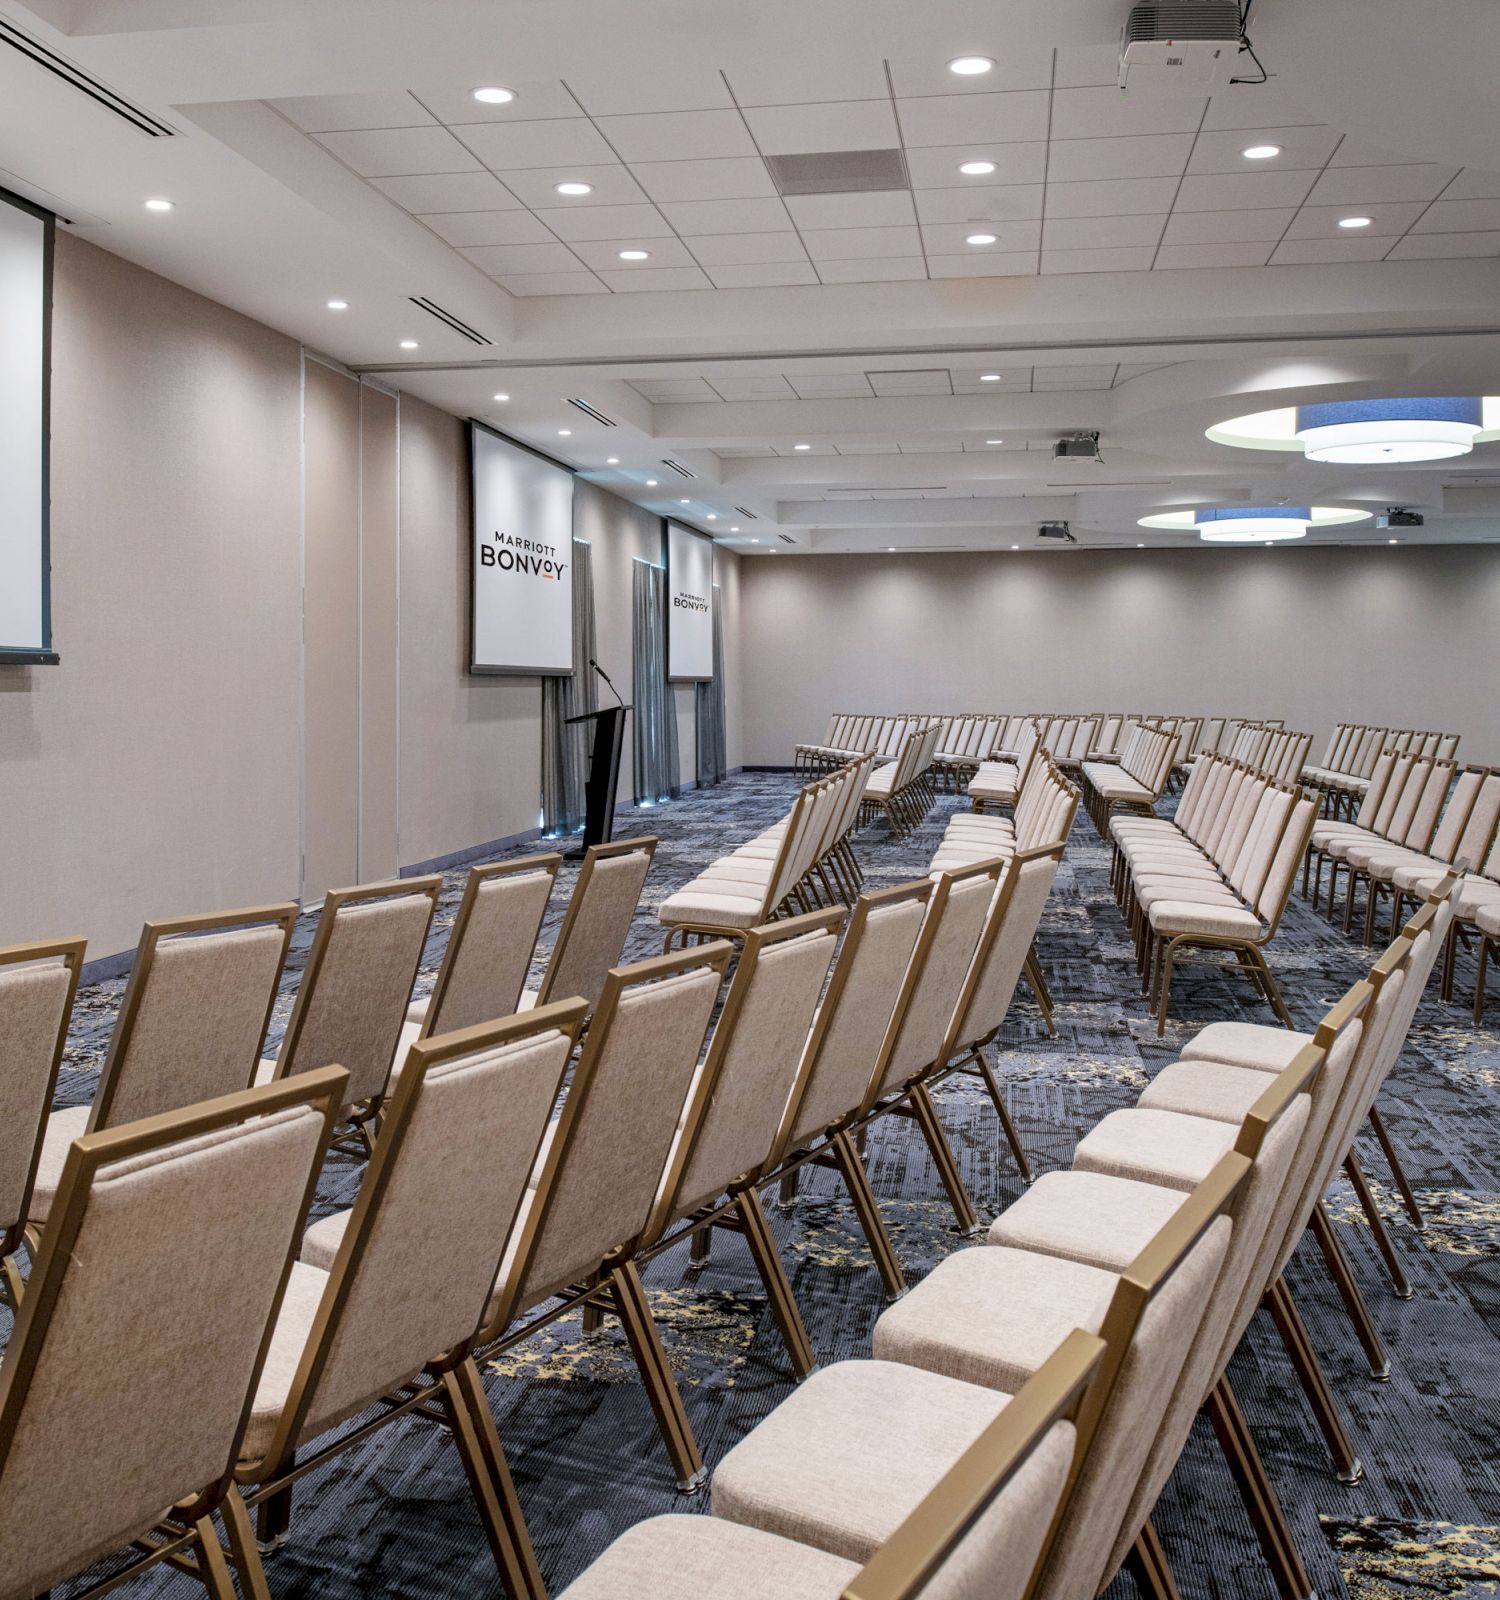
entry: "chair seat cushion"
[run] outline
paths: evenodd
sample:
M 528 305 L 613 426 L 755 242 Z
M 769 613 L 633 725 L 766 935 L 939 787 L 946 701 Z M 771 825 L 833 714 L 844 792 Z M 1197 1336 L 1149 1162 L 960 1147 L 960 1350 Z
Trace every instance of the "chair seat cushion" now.
M 1235 1125 L 1169 1111 L 1129 1108 L 1109 1113 L 1077 1146 L 1074 1157 L 1075 1170 L 1092 1171 L 1183 1190 L 1193 1189 L 1234 1146 L 1239 1129 Z
M 681 1514 L 653 1517 L 628 1528 L 559 1596 L 559 1600 L 837 1600 L 860 1569 L 856 1564 L 803 1544 L 717 1517 Z
M 785 1537 L 862 1565 L 873 1554 L 1008 1402 L 1009 1396 L 901 1364 L 879 1359 L 841 1362 L 816 1371 L 722 1459 L 711 1480 L 713 1515 Z
M 1195 904 L 1182 899 L 1171 899 L 1151 905 L 1149 916 L 1153 930 L 1159 934 L 1203 934 L 1254 940 L 1262 931 L 1259 919 L 1252 913 L 1236 906 L 1209 904 Z
M 1171 1063 L 1156 1076 L 1139 1097 L 1137 1107 L 1207 1118 L 1239 1126 L 1247 1113 L 1269 1086 L 1270 1080 L 1266 1073 L 1253 1068 L 1234 1066 L 1211 1060 L 1188 1060 Z
M 1268 1073 L 1278 1073 L 1285 1069 L 1305 1045 L 1312 1042 L 1313 1035 L 1277 1027 L 1235 1022 L 1216 1022 L 1204 1027 L 1182 1048 L 1181 1055 L 1184 1060 L 1212 1061 Z
M 1081 1170 L 1061 1170 L 1043 1175 L 994 1221 L 988 1235 L 989 1244 L 1059 1258 L 1109 1273 L 1122 1272 L 1184 1202 L 1178 1189 Z
M 866 798 L 876 798 L 887 797 L 891 794 L 896 776 L 898 763 L 889 762 L 874 769 L 869 775 L 865 785 L 864 794 Z
M 242 1462 L 260 1461 L 271 1444 L 276 1425 L 287 1402 L 304 1351 L 328 1281 L 328 1273 L 302 1261 L 294 1262 L 252 1407 L 250 1419 L 239 1451 Z
M 1474 919 L 1480 931 L 1491 936 L 1500 936 L 1500 902 L 1479 907 Z
M 762 920 L 763 896 L 742 895 L 696 888 L 691 885 L 664 900 L 658 910 L 658 921 L 667 926 L 685 925 L 713 927 L 750 928 Z
M 305 1231 L 299 1253 L 299 1260 L 324 1272 L 330 1272 L 352 1215 L 352 1209 L 346 1209 L 334 1213 L 313 1224 Z
M 86 1105 L 51 1111 L 46 1122 L 42 1147 L 29 1208 L 29 1221 L 44 1225 L 48 1218 L 72 1143 L 86 1132 L 91 1107 Z

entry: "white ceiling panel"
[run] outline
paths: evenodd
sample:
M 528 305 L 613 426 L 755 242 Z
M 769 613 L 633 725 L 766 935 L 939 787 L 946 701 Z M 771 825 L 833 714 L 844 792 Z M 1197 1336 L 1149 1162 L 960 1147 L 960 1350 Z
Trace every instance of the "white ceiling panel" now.
M 598 274 L 615 292 L 658 292 L 678 290 L 711 289 L 714 285 L 699 267 L 687 267 L 637 270 L 603 271 Z
M 439 120 L 404 90 L 389 92 L 301 97 L 273 100 L 266 102 L 306 132 L 317 133 L 339 130 L 389 129 L 432 124 Z
M 1202 119 L 1205 101 L 1193 95 L 1171 93 L 1122 95 L 1116 86 L 1059 89 L 1053 96 L 1051 135 L 1053 139 L 1097 138 L 1197 132 Z
M 1383 166 L 1399 164 L 1408 157 L 1402 153 L 1383 146 L 1346 137 L 1338 145 L 1329 165 L 1338 167 L 1354 165 L 1370 165 Z
M 1057 89 L 1093 86 L 1117 86 L 1119 51 L 1117 42 L 1089 45 L 1068 45 L 1057 48 L 1053 85 Z
M 805 285 L 814 285 L 820 282 L 816 271 L 809 262 L 792 262 L 716 266 L 707 269 L 714 286 L 721 289 Z
M 952 389 L 949 371 L 945 368 L 913 370 L 868 370 L 865 375 L 877 396 L 925 394 L 950 394 Z
M 698 401 L 717 402 L 720 397 L 704 378 L 697 376 L 677 376 L 658 379 L 633 379 L 631 384 L 643 397 L 655 403 L 689 403 Z
M 413 88 L 412 95 L 440 121 L 451 126 L 496 121 L 507 122 L 583 116 L 583 110 L 561 80 L 508 82 L 497 86 L 510 88 L 517 98 L 504 104 L 485 103 L 474 99 L 471 87 L 449 85 L 433 88 Z
M 576 117 L 529 121 L 465 125 L 455 130 L 457 137 L 492 170 L 547 167 L 573 163 L 606 163 L 615 159 L 612 149 L 590 121 L 584 118 Z
M 996 65 L 986 74 L 966 77 L 949 72 L 946 60 L 930 52 L 914 53 L 906 58 L 890 61 L 890 74 L 895 93 L 901 97 L 943 96 L 1014 90 L 1047 90 L 1051 85 L 1053 51 L 1050 47 L 1007 42 L 1005 49 L 991 52 Z
M 1317 176 L 1310 171 L 1215 174 L 1184 177 L 1174 209 L 1181 211 L 1257 209 L 1297 205 L 1305 199 Z
M 921 232 L 927 255 L 968 255 L 977 259 L 990 254 L 1012 251 L 1035 251 L 1040 244 L 1041 222 L 1034 220 L 987 223 L 984 230 L 994 235 L 996 242 L 988 246 L 969 246 L 967 236 L 976 230 L 969 223 L 924 225 Z
M 1029 275 L 1037 272 L 1037 251 L 1031 250 L 1001 252 L 989 251 L 960 255 L 929 253 L 927 260 L 929 275 L 935 279 L 972 278 Z
M 591 273 L 581 271 L 564 274 L 534 273 L 501 275 L 495 280 L 512 294 L 520 297 L 609 293 L 607 286 Z
M 919 229 L 913 226 L 816 230 L 803 230 L 803 240 L 809 254 L 815 260 L 845 260 L 903 256 L 920 253 Z
M 1193 147 L 1193 135 L 1189 133 L 1134 135 L 1111 139 L 1080 139 L 1054 140 L 1050 152 L 1047 175 L 1049 181 L 1084 181 L 1095 179 L 1177 177 L 1183 172 Z
M 1234 211 L 1179 212 L 1170 217 L 1163 238 L 1164 245 L 1187 246 L 1249 242 L 1276 242 L 1283 236 L 1296 214 L 1295 207 Z
M 1282 128 L 1259 126 L 1250 129 L 1201 132 L 1197 137 L 1187 171 L 1192 174 L 1229 173 L 1263 170 L 1283 171 L 1321 169 L 1329 160 L 1339 142 L 1340 136 L 1335 129 L 1321 126 L 1297 126 Z M 1274 145 L 1280 148 L 1280 155 L 1263 162 L 1248 162 L 1243 151 L 1258 145 Z
M 1370 226 L 1357 230 L 1342 229 L 1338 223 L 1352 214 L 1348 206 L 1316 206 L 1309 204 L 1300 209 L 1288 230 L 1287 239 L 1323 238 L 1334 239 L 1348 239 L 1352 233 L 1361 238 L 1372 238 L 1398 236 L 1412 226 L 1423 213 L 1422 204 L 1415 202 L 1392 203 L 1360 206 L 1357 213 L 1371 218 Z
M 665 61 L 657 72 L 641 72 L 637 67 L 627 72 L 596 74 L 569 72 L 568 88 L 591 116 L 600 117 L 656 112 L 672 112 L 730 108 L 734 104 L 720 73 L 708 68 L 691 68 L 677 60 Z
M 496 210 L 517 208 L 522 204 L 498 179 L 488 172 L 477 170 L 465 172 L 380 178 L 372 180 L 374 186 L 405 209 L 416 214 Z
M 1086 217 L 1167 212 L 1172 207 L 1179 180 L 1171 178 L 1154 178 L 1048 184 L 1045 210 L 1048 217 Z
M 589 267 L 597 271 L 605 268 L 631 273 L 679 267 L 692 267 L 697 264 L 684 243 L 674 236 L 665 238 L 642 238 L 638 235 L 606 240 L 578 241 L 572 245 L 573 252 Z M 621 262 L 618 252 L 629 249 L 646 249 L 649 259 L 640 263 Z
M 792 399 L 797 397 L 786 377 L 778 373 L 740 377 L 732 376 L 713 376 L 706 380 L 725 402 L 738 402 L 771 399 Z
M 580 164 L 576 165 L 507 170 L 504 174 L 505 185 L 528 207 L 580 210 L 592 207 L 646 202 L 648 198 L 624 165 L 618 163 Z M 592 185 L 592 192 L 586 196 L 564 197 L 555 192 L 559 183 L 581 181 Z
M 1288 239 L 1279 245 L 1270 259 L 1270 265 L 1343 263 L 1380 260 L 1392 244 L 1389 237 L 1371 238 L 1310 238 Z
M 1047 147 L 1043 140 L 1006 143 L 975 142 L 948 147 L 940 146 L 907 149 L 906 160 L 910 181 L 914 189 L 940 188 L 975 189 L 1004 185 L 1040 185 L 1046 177 Z M 958 170 L 962 164 L 979 160 L 991 161 L 997 170 L 989 175 L 967 176 Z
M 918 218 L 925 224 L 977 222 L 997 222 L 1041 218 L 1045 191 L 1040 183 L 976 189 L 939 189 L 918 191 L 915 197 Z
M 826 229 L 912 225 L 916 220 L 912 196 L 907 190 L 825 195 L 787 196 L 785 204 L 798 228 Z
M 732 109 L 654 113 L 600 118 L 597 125 L 621 159 L 630 162 L 653 162 L 670 161 L 688 151 L 701 158 L 751 157 L 757 152 L 739 112 Z
M 754 108 L 746 108 L 744 115 L 762 155 L 812 152 L 887 149 L 900 143 L 890 99 L 882 98 L 856 101 Z
M 960 452 L 961 442 L 957 434 L 945 437 L 912 439 L 900 441 L 899 448 L 901 454 L 906 455 L 947 454 Z
M 1305 105 L 1285 92 L 1273 74 L 1269 82 L 1226 85 L 1217 90 L 1212 97 L 1204 123 L 1205 130 L 1253 128 L 1264 125 L 1287 127 L 1303 124 L 1317 124 L 1321 122 L 1316 106 Z
M 1149 245 L 1153 247 L 1159 242 L 1167 218 L 1165 214 L 1144 214 L 1110 217 L 1068 218 L 1047 218 L 1042 237 L 1043 247 L 1049 250 Z
M 492 275 L 536 273 L 566 273 L 584 270 L 584 264 L 568 246 L 555 242 L 528 245 L 472 247 L 460 252 L 482 270 Z
M 984 394 L 992 396 L 1002 393 L 1025 392 L 1030 389 L 1033 370 L 1031 366 L 1020 366 L 988 364 L 977 367 L 950 369 L 950 377 L 954 394 Z M 980 375 L 984 373 L 999 374 L 999 385 L 984 382 Z
M 851 398 L 868 398 L 874 393 L 863 373 L 835 373 L 831 374 L 791 374 L 787 381 L 801 399 Z
M 744 234 L 691 236 L 692 255 L 705 267 L 778 263 L 804 263 L 808 255 L 795 231 Z
M 1457 169 L 1430 164 L 1409 164 L 1394 166 L 1366 166 L 1331 169 L 1324 172 L 1307 197 L 1308 203 L 1344 206 L 1396 201 L 1430 201 L 1436 199 L 1457 175 Z
M 1273 240 L 1170 245 L 1164 244 L 1156 255 L 1155 266 L 1157 270 L 1172 269 L 1256 266 L 1265 266 L 1274 247 Z
M 909 147 L 949 146 L 973 141 L 998 143 L 1046 139 L 1049 94 L 1041 91 L 1019 91 L 1011 93 L 981 93 L 909 98 L 896 102 L 904 143 Z
M 535 213 L 557 237 L 565 241 L 627 238 L 653 239 L 670 236 L 674 231 L 655 206 L 647 204 L 599 205 L 578 208 L 559 206 L 538 209 Z
M 478 168 L 482 164 L 450 132 L 440 127 L 414 127 L 405 129 L 329 133 L 318 136 L 319 142 L 360 175 L 370 177 L 459 172 Z
M 1149 270 L 1154 254 L 1153 247 L 1125 247 L 1121 248 L 1043 250 L 1041 268 L 1043 274 L 1139 271 Z
M 646 192 L 656 201 L 685 201 L 772 197 L 777 192 L 763 161 L 758 157 L 677 160 L 633 164 L 632 171 Z
M 1500 198 L 1500 173 L 1489 173 L 1476 168 L 1464 168 L 1445 192 L 1443 198 L 1450 201 L 1460 200 Z
M 780 198 L 748 199 L 662 203 L 661 209 L 678 232 L 684 235 L 787 231 L 792 227 L 790 216 Z
M 522 208 L 506 211 L 444 213 L 418 218 L 448 243 L 456 247 L 523 244 L 555 242 L 555 235 L 534 215 Z
M 840 441 L 837 446 L 839 455 L 862 455 L 897 454 L 901 451 L 899 444 L 893 441 L 864 441 L 849 443 Z
M 1490 232 L 1411 234 L 1396 242 L 1385 259 L 1392 261 L 1426 259 L 1457 259 L 1494 256 L 1500 253 L 1500 230 Z
M 1101 389 L 1110 387 L 1117 373 L 1117 363 L 1090 363 L 1037 365 L 1033 371 L 1033 380 L 1036 385 L 1064 382 L 1077 385 L 1085 384 Z
M 725 74 L 736 101 L 743 107 L 870 99 L 887 95 L 888 89 L 884 66 L 877 53 L 861 51 L 842 52 L 837 56 L 800 57 L 795 50 L 777 51 L 773 64 L 743 63 Z
M 1430 205 L 1413 226 L 1413 231 L 1419 233 L 1442 232 L 1489 231 L 1500 227 L 1500 198 L 1465 200 L 1452 200 L 1444 198 Z

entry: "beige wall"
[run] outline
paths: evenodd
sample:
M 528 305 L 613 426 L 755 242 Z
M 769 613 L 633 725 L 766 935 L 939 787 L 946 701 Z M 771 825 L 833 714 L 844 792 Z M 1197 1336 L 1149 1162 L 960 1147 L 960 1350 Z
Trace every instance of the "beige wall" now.
M 742 562 L 744 760 L 751 764 L 784 764 L 797 741 L 821 736 L 832 710 L 1125 710 L 1277 716 L 1314 735 L 1318 750 L 1337 720 L 1460 731 L 1462 756 L 1500 763 L 1500 708 L 1490 656 L 1500 613 L 1500 550 L 1490 546 L 1380 547 L 1365 549 L 1170 550 L 768 558 Z

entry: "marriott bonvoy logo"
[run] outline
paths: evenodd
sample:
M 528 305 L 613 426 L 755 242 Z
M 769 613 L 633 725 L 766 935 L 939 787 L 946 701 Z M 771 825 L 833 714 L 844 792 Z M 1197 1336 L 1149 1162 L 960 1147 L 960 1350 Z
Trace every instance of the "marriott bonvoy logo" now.
M 673 595 L 673 606 L 680 608 L 687 609 L 702 613 L 709 611 L 709 601 L 704 597 L 687 592 L 682 592 Z
M 480 545 L 479 560 L 481 567 L 495 567 L 504 571 L 526 573 L 552 581 L 561 581 L 566 565 L 557 559 L 557 550 L 554 545 L 525 539 L 497 531 L 491 534 L 492 543 Z

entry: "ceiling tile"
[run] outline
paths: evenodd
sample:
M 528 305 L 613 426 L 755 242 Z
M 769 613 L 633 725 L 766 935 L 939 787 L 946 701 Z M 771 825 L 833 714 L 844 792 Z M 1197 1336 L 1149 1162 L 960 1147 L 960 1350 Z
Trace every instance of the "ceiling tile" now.
M 1174 209 L 1179 211 L 1234 210 L 1297 205 L 1303 201 L 1315 180 L 1315 174 L 1309 171 L 1214 174 L 1184 177 Z
M 1033 367 L 988 364 L 984 366 L 949 370 L 954 394 L 985 394 L 993 396 L 997 393 L 1018 393 L 1030 391 Z M 1000 379 L 999 386 L 981 381 L 981 373 L 997 373 Z
M 904 455 L 958 453 L 962 447 L 958 435 L 939 438 L 919 438 L 901 441 L 899 445 L 900 453 Z
M 583 110 L 565 85 L 557 80 L 502 83 L 515 93 L 516 98 L 504 104 L 490 104 L 476 101 L 469 86 L 412 89 L 412 95 L 440 121 L 451 126 L 476 123 L 526 121 L 583 116 Z
M 464 250 L 463 254 L 482 270 L 492 275 L 578 272 L 583 270 L 583 263 L 566 245 L 555 242 L 531 245 L 477 247 Z
M 896 102 L 904 143 L 909 147 L 951 146 L 975 141 L 1000 143 L 1046 139 L 1048 93 L 1039 91 L 1019 91 L 1011 93 L 981 93 L 909 98 Z
M 1049 218 L 1045 224 L 1042 243 L 1046 250 L 1148 245 L 1154 247 L 1159 243 L 1167 217 L 1163 213 L 1106 217 L 1076 218 Z
M 535 273 L 501 275 L 495 280 L 511 293 L 520 296 L 589 294 L 608 293 L 607 286 L 590 272 L 575 272 L 563 274 Z
M 1180 212 L 1171 215 L 1163 239 L 1164 245 L 1178 246 L 1246 242 L 1276 242 L 1282 237 L 1296 214 L 1295 207 L 1234 211 Z
M 1034 368 L 1033 379 L 1035 384 L 1063 382 L 1073 384 L 1086 384 L 1099 388 L 1107 388 L 1111 386 L 1117 371 L 1117 363 L 1088 363 L 1039 365 Z
M 1163 245 L 1156 255 L 1156 269 L 1264 266 L 1274 246 L 1273 241 L 1257 241 Z
M 1193 145 L 1192 133 L 1136 135 L 1107 139 L 1082 139 L 1054 140 L 1046 173 L 1049 181 L 1084 181 L 1095 179 L 1177 177 L 1183 172 Z
M 1158 363 L 1125 363 L 1120 365 L 1116 375 L 1115 386 L 1150 373 L 1163 370 L 1176 363 Z
M 1371 238 L 1300 238 L 1283 241 L 1271 257 L 1270 265 L 1377 261 L 1391 248 L 1390 236 Z
M 870 441 L 848 442 L 839 441 L 837 445 L 838 453 L 842 455 L 859 455 L 898 454 L 900 447 L 895 441 Z
M 573 118 L 466 125 L 455 130 L 458 138 L 492 170 L 549 167 L 574 163 L 608 163 L 616 158 L 609 145 L 586 118 Z
M 1386 166 L 1399 164 L 1408 159 L 1409 155 L 1375 144 L 1345 137 L 1338 145 L 1330 163 L 1334 167 L 1358 165 Z
M 710 68 L 691 69 L 679 60 L 668 60 L 656 71 L 644 73 L 633 63 L 630 70 L 596 75 L 569 73 L 568 87 L 589 114 L 595 117 L 662 112 L 675 112 L 730 108 L 734 104 L 721 75 Z
M 962 449 L 967 452 L 990 454 L 1024 450 L 1025 444 L 1023 440 L 1003 440 L 997 444 L 990 443 L 986 438 L 977 437 L 972 439 L 965 439 L 962 444 Z
M 374 186 L 402 207 L 416 214 L 511 209 L 520 208 L 521 202 L 495 177 L 486 171 L 476 170 L 465 172 L 381 178 L 372 180 Z
M 1284 127 L 1322 122 L 1314 107 L 1306 106 L 1287 94 L 1273 76 L 1270 82 L 1223 85 L 1212 96 L 1204 123 L 1206 130 L 1251 128 L 1264 125 Z
M 1178 180 L 1171 178 L 1127 179 L 1049 184 L 1046 193 L 1046 216 L 1051 217 L 1086 217 L 1167 212 L 1171 207 L 1178 187 Z
M 762 155 L 814 152 L 889 149 L 900 143 L 890 99 L 886 98 L 855 101 L 745 109 L 744 115 Z
M 1338 144 L 1340 136 L 1333 128 L 1317 126 L 1279 128 L 1259 126 L 1251 129 L 1203 132 L 1198 135 L 1187 170 L 1190 174 L 1231 173 L 1322 169 Z M 1247 162 L 1242 151 L 1256 145 L 1280 146 L 1281 154 L 1264 162 Z
M 752 199 L 663 203 L 661 209 L 678 232 L 684 235 L 717 234 L 790 230 L 792 226 L 788 212 L 780 198 Z
M 1029 250 L 1002 252 L 975 252 L 971 255 L 929 254 L 927 260 L 929 275 L 934 279 L 971 278 L 1026 275 L 1035 274 L 1037 270 L 1037 252 L 1034 248 Z
M 665 238 L 642 238 L 638 236 L 627 236 L 608 240 L 579 241 L 573 244 L 574 253 L 589 267 L 597 271 L 608 268 L 612 271 L 635 272 L 695 266 L 694 259 L 683 242 L 674 236 Z M 647 249 L 648 261 L 640 263 L 621 262 L 618 251 L 636 248 Z
M 1430 205 L 1415 224 L 1413 231 L 1422 233 L 1484 231 L 1500 228 L 1500 198 L 1464 200 L 1442 199 Z
M 1476 168 L 1465 168 L 1456 177 L 1443 196 L 1445 201 L 1500 198 L 1500 174 L 1486 172 Z
M 1109 86 L 1117 88 L 1119 57 L 1118 43 L 1062 46 L 1057 50 L 1053 86 L 1058 89 L 1088 86 Z
M 529 212 L 518 208 L 513 210 L 438 214 L 418 218 L 440 237 L 456 247 L 544 243 L 555 242 L 555 237 L 545 225 Z
M 707 380 L 723 400 L 730 403 L 770 399 L 793 399 L 798 397 L 784 376 L 767 374 L 742 377 L 728 376 L 711 378 Z
M 975 142 L 953 146 L 938 146 L 906 150 L 906 160 L 910 181 L 914 189 L 965 189 L 974 190 L 1003 185 L 1040 185 L 1045 178 L 1047 146 L 1043 140 L 1004 143 Z M 993 174 L 968 177 L 959 171 L 960 164 L 976 160 L 988 160 L 997 167 Z
M 977 230 L 971 223 L 950 223 L 922 226 L 922 238 L 927 255 L 968 255 L 977 258 L 992 254 L 1019 251 L 1035 251 L 1040 243 L 1041 224 L 1038 219 L 1029 220 L 986 223 L 981 230 L 995 235 L 996 244 L 986 246 L 969 246 L 967 236 Z
M 950 374 L 947 369 L 919 369 L 915 370 L 870 370 L 865 374 L 877 396 L 924 394 L 950 394 L 952 390 Z
M 901 97 L 949 96 L 988 92 L 1049 89 L 1052 81 L 1052 49 L 1046 45 L 1025 46 L 1007 40 L 1005 48 L 991 51 L 995 64 L 992 70 L 982 75 L 965 77 L 951 72 L 941 55 L 930 52 L 914 53 L 889 65 L 895 94 Z
M 631 384 L 642 396 L 655 403 L 693 402 L 699 401 L 716 402 L 721 398 L 702 376 L 678 376 L 667 378 L 630 380 Z
M 920 280 L 927 278 L 926 263 L 919 255 L 884 259 L 853 260 L 821 260 L 816 265 L 823 284 Z
M 920 253 L 919 230 L 915 227 L 891 227 L 834 229 L 830 230 L 803 230 L 804 243 L 813 260 L 844 260 L 902 256 Z
M 1487 232 L 1410 234 L 1397 242 L 1385 260 L 1452 259 L 1495 256 L 1500 253 L 1500 230 Z
M 800 398 L 809 399 L 870 397 L 873 393 L 863 373 L 804 374 L 789 374 L 788 382 Z
M 1351 215 L 1350 206 L 1322 206 L 1306 205 L 1299 210 L 1287 233 L 1288 239 L 1322 238 L 1347 240 L 1353 232 L 1358 238 L 1388 237 L 1403 234 L 1423 213 L 1423 206 L 1416 201 L 1358 206 L 1358 214 L 1371 217 L 1371 226 L 1357 230 L 1343 230 L 1338 225 L 1340 220 Z
M 691 249 L 698 262 L 706 267 L 778 263 L 806 263 L 807 254 L 796 232 L 766 232 L 744 234 L 691 236 Z
M 317 133 L 339 130 L 390 129 L 433 124 L 437 119 L 404 90 L 372 93 L 299 97 L 273 100 L 266 102 L 306 132 Z
M 1457 169 L 1433 164 L 1347 167 L 1325 171 L 1307 197 L 1308 203 L 1343 206 L 1395 201 L 1431 201 L 1440 194 L 1457 174 Z
M 674 232 L 656 207 L 648 204 L 602 205 L 578 208 L 556 206 L 537 209 L 536 214 L 557 237 L 566 241 L 579 240 L 633 238 L 649 239 L 669 236 Z
M 1121 248 L 1043 250 L 1041 271 L 1045 274 L 1136 271 L 1149 269 L 1154 253 L 1153 247 L 1125 247 Z
M 1105 387 L 1088 380 L 1038 380 L 1034 386 L 1035 392 L 1098 392 Z
M 801 57 L 794 51 L 768 51 L 764 65 L 742 65 L 727 73 L 730 88 L 739 104 L 744 107 L 881 98 L 889 92 L 882 62 L 874 51 L 835 58 L 820 52 Z
M 730 110 L 659 112 L 600 118 L 597 125 L 621 158 L 630 163 L 670 161 L 689 151 L 702 158 L 751 157 L 758 153 L 738 111 Z
M 618 163 L 580 165 L 507 170 L 504 175 L 505 184 L 524 204 L 536 209 L 545 208 L 579 210 L 617 204 L 644 203 L 648 198 L 632 177 L 628 168 Z M 560 196 L 556 191 L 557 184 L 570 181 L 583 181 L 593 186 L 588 196 L 574 197 Z
M 798 228 L 842 228 L 910 225 L 917 220 L 910 191 L 898 191 L 799 196 L 788 196 L 785 203 Z
M 810 450 L 804 451 L 796 451 L 791 443 L 771 447 L 777 456 L 792 457 L 796 455 L 814 455 L 825 456 L 837 454 L 836 446 L 830 441 L 824 440 L 814 440 Z
M 356 172 L 367 177 L 460 172 L 477 168 L 481 164 L 451 133 L 439 126 L 406 129 L 329 133 L 319 136 L 319 141 Z
M 1195 95 L 1175 94 L 1124 96 L 1115 85 L 1059 89 L 1053 96 L 1051 136 L 1054 140 L 1182 133 L 1195 133 L 1199 127 L 1205 102 Z
M 696 266 L 640 270 L 605 271 L 598 274 L 615 292 L 642 292 L 711 289 L 713 285 L 708 277 Z
M 1042 214 L 1044 190 L 1041 184 L 982 188 L 922 190 L 915 195 L 917 215 L 924 224 L 981 222 L 992 223 L 1040 218 Z
M 684 201 L 771 197 L 777 192 L 763 161 L 758 157 L 683 160 L 633 164 L 632 171 L 643 188 L 657 201 Z

